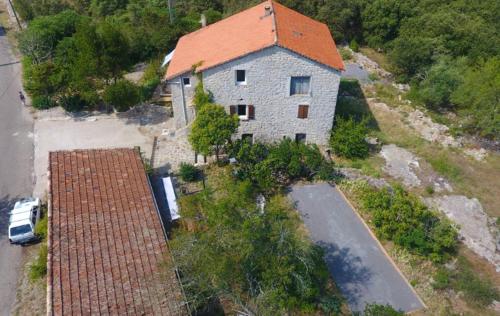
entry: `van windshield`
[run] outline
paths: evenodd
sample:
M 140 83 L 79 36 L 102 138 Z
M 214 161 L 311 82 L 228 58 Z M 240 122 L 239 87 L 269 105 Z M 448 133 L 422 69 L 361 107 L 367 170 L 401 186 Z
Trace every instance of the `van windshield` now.
M 11 236 L 20 235 L 30 232 L 31 232 L 31 226 L 27 224 L 11 228 L 10 231 Z

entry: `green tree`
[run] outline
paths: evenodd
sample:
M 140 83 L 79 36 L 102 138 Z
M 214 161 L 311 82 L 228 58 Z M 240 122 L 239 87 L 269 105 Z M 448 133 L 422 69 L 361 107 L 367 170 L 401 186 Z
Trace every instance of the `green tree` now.
M 198 112 L 192 125 L 191 132 L 189 136 L 189 140 L 195 151 L 207 155 L 215 153 L 217 160 L 221 151 L 230 140 L 239 125 L 239 121 L 237 116 L 227 114 L 222 106 L 214 104 L 205 104 Z
M 446 107 L 451 107 L 451 95 L 463 81 L 463 71 L 467 66 L 465 58 L 453 59 L 449 57 L 443 57 L 436 63 L 423 75 L 424 79 L 418 84 L 417 91 L 417 95 L 429 108 Z
M 103 96 L 103 100 L 109 105 L 113 106 L 116 110 L 120 112 L 127 111 L 131 107 L 137 104 L 140 100 L 139 87 L 133 83 L 127 80 L 123 79 L 116 82 L 106 87 Z
M 100 68 L 105 79 L 113 79 L 114 83 L 121 76 L 123 72 L 130 67 L 130 61 L 128 40 L 121 32 L 118 25 L 112 24 L 107 22 L 103 22 L 98 25 L 97 31 L 99 44 L 99 48 Z
M 494 139 L 500 139 L 500 63 L 500 57 L 495 57 L 483 62 L 476 67 L 470 69 L 466 72 L 462 83 L 453 93 L 451 97 L 452 102 L 458 105 L 460 111 L 465 114 L 467 118 L 466 123 L 468 129 L 474 132 L 478 132 L 480 135 Z

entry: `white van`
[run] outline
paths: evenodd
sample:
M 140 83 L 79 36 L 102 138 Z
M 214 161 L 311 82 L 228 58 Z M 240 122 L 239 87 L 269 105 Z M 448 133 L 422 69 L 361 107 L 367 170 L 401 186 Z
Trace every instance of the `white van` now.
M 36 198 L 25 198 L 15 203 L 14 207 L 10 213 L 8 233 L 9 241 L 14 244 L 23 244 L 31 241 L 37 238 L 34 231 L 36 223 L 37 223 L 40 217 L 40 199 Z

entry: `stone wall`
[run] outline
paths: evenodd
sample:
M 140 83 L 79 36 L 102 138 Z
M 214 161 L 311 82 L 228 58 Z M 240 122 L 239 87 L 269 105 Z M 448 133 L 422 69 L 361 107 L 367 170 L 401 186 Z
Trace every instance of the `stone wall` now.
M 255 119 L 251 120 L 241 121 L 236 137 L 241 137 L 241 134 L 253 134 L 255 140 L 267 142 L 279 140 L 286 136 L 294 139 L 297 133 L 306 133 L 306 141 L 323 145 L 327 144 L 330 130 L 332 126 L 335 109 L 340 78 L 340 72 L 301 56 L 281 47 L 274 46 L 207 70 L 203 72 L 203 80 L 205 89 L 213 93 L 214 102 L 224 105 L 229 113 L 229 105 L 253 105 L 255 109 Z M 310 76 L 311 95 L 299 95 L 289 96 L 291 76 Z M 183 124 L 182 100 L 180 98 L 180 85 L 172 86 L 173 98 L 174 116 L 179 117 Z M 246 71 L 246 85 L 236 85 L 235 78 L 236 69 Z M 309 105 L 308 119 L 297 119 L 298 108 L 301 104 Z M 191 82 L 191 87 L 185 90 L 188 110 L 196 82 L 195 77 Z M 179 77 L 173 81 L 180 81 Z M 192 119 L 191 113 L 188 119 Z
M 169 86 L 170 84 L 172 95 L 172 104 L 175 123 L 175 128 L 180 128 L 186 126 L 183 108 L 181 85 L 182 83 L 182 78 L 189 77 L 191 82 L 190 86 L 183 85 L 184 90 L 184 94 L 186 109 L 186 113 L 188 122 L 193 122 L 195 114 L 195 110 L 192 102 L 195 88 L 198 82 L 198 78 L 190 72 L 189 72 L 168 81 Z

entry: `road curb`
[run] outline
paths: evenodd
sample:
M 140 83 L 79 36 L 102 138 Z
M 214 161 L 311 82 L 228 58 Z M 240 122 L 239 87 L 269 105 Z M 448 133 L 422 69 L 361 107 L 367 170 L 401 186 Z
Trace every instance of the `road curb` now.
M 423 301 L 420 296 L 413 287 L 410 283 L 406 277 L 396 264 L 392 258 L 387 252 L 379 240 L 365 221 L 361 216 L 358 211 L 345 195 L 341 189 L 336 185 L 332 187 L 337 190 L 350 207 L 354 210 L 354 212 L 359 219 L 366 228 L 379 247 L 403 279 L 418 299 L 423 306 L 423 309 L 428 309 L 427 305 Z M 407 314 L 410 314 L 420 310 L 421 309 L 417 309 L 412 311 L 407 312 Z

